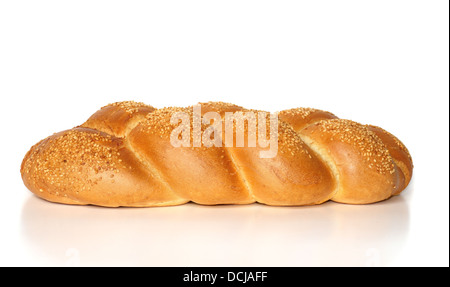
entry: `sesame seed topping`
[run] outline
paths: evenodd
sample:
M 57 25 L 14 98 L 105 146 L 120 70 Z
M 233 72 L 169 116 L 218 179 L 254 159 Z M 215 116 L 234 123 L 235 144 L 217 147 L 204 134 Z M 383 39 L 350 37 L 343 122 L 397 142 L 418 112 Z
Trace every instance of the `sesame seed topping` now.
M 412 161 L 412 158 L 409 151 L 406 147 L 399 139 L 389 132 L 381 128 L 371 125 L 367 125 L 368 128 L 375 128 L 380 131 L 392 138 L 395 143 L 399 149 L 403 151 L 407 156 L 410 161 Z
M 363 156 L 367 163 L 369 168 L 374 169 L 380 174 L 395 173 L 395 166 L 392 158 L 387 148 L 379 137 L 366 126 L 350 120 L 336 119 L 331 120 L 323 120 L 317 124 L 321 132 L 329 134 L 331 139 L 349 144 L 356 147 L 362 157 Z
M 301 119 L 305 119 L 311 115 L 317 112 L 319 112 L 329 114 L 329 115 L 334 117 L 334 114 L 322 110 L 306 107 L 298 107 L 300 108 L 295 108 L 281 111 L 280 114 L 280 115 L 292 117 L 300 117 Z
M 122 141 L 113 139 L 112 137 L 93 130 L 81 129 L 74 129 L 68 131 L 53 135 L 40 143 L 40 145 L 33 149 L 28 159 L 24 165 L 24 171 L 30 174 L 31 181 L 36 186 L 49 186 L 48 191 L 56 190 L 54 195 L 59 195 L 63 192 L 71 190 L 81 191 L 90 190 L 94 182 L 85 177 L 90 175 L 99 174 L 106 172 L 111 173 L 111 179 L 118 170 L 117 162 L 119 154 L 112 152 L 112 146 L 118 148 Z M 38 191 L 43 192 L 42 187 Z
M 139 112 L 139 108 L 154 108 L 141 102 L 127 101 L 121 101 L 123 102 L 118 102 L 107 105 L 106 107 L 111 106 L 116 106 L 122 109 L 129 114 L 133 114 Z

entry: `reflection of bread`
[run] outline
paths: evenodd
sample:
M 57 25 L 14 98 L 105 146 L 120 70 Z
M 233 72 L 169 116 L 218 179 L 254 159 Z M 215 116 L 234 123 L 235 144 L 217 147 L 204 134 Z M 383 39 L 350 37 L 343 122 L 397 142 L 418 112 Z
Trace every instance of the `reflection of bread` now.
M 378 265 L 388 266 L 403 253 L 409 230 L 409 206 L 405 196 L 396 196 L 390 200 L 370 205 L 359 205 L 325 204 L 316 207 L 270 208 L 258 204 L 244 205 L 200 206 L 190 203 L 172 208 L 128 209 L 81 208 L 43 202 L 35 197 L 29 197 L 23 206 L 20 221 L 21 233 L 28 255 L 37 260 L 39 265 L 52 266 L 62 266 L 77 262 L 83 266 L 192 266 L 206 264 L 213 266 L 363 266 L 371 263 L 377 264 L 367 252 L 375 247 L 381 255 Z M 79 261 L 73 261 L 78 253 Z
M 98 111 L 82 126 L 53 135 L 33 146 L 23 161 L 21 171 L 25 185 L 38 196 L 50 201 L 71 204 L 90 204 L 104 206 L 159 206 L 176 205 L 191 201 L 202 204 L 247 204 L 255 201 L 270 205 L 306 205 L 319 204 L 329 200 L 346 203 L 359 204 L 377 202 L 398 194 L 408 185 L 412 175 L 412 161 L 407 149 L 396 137 L 378 127 L 362 125 L 352 121 L 339 119 L 331 113 L 303 108 L 279 112 L 278 133 L 278 154 L 273 158 L 260 158 L 259 153 L 262 149 L 258 147 L 174 147 L 170 141 L 170 135 L 175 127 L 170 121 L 172 115 L 178 112 L 186 112 L 192 116 L 192 108 L 173 108 L 155 109 L 142 103 L 122 102 L 106 106 Z M 221 103 L 201 103 L 202 113 L 216 111 L 224 118 L 225 112 L 248 111 L 238 106 Z

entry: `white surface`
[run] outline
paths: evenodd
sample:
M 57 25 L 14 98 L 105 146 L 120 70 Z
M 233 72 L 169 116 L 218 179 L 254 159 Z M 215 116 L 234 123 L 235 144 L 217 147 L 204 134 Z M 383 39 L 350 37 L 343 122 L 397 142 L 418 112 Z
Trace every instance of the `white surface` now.
M 0 266 L 97 265 L 196 266 L 449 266 L 449 176 L 448 1 L 240 1 L 0 1 L 0 94 L 2 99 L 1 180 L 2 205 L 0 209 Z M 330 110 L 340 117 L 381 126 L 399 137 L 411 151 L 415 165 L 413 182 L 402 195 L 382 203 L 365 206 L 354 206 L 331 203 L 313 207 L 281 208 L 260 205 L 207 207 L 190 204 L 177 207 L 137 209 L 111 209 L 57 205 L 40 200 L 31 195 L 22 184 L 19 171 L 21 161 L 27 150 L 39 140 L 55 132 L 79 125 L 101 106 L 120 100 L 143 101 L 156 107 L 190 105 L 200 101 L 219 100 L 270 111 L 305 106 Z

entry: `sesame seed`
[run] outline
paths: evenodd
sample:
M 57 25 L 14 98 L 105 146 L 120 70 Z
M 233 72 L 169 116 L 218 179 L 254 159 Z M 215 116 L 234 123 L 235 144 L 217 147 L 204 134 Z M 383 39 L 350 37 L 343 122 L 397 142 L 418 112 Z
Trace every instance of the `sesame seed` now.
M 330 120 L 324 120 L 318 123 L 320 131 L 329 134 L 331 138 L 354 146 L 359 150 L 361 156 L 365 159 L 368 164 L 368 167 L 375 170 L 381 174 L 393 173 L 395 168 L 393 162 L 393 160 L 387 148 L 379 137 L 366 126 L 350 120 L 336 119 L 332 119 Z
M 133 114 L 139 112 L 139 108 L 154 108 L 141 102 L 127 101 L 121 101 L 123 102 L 119 102 L 113 103 L 105 107 L 112 106 L 116 106 L 123 110 L 127 113 L 129 114 Z
M 31 174 L 31 179 L 34 183 L 43 182 L 49 185 L 49 191 L 56 189 L 60 190 L 69 189 L 82 191 L 90 188 L 95 183 L 85 177 L 89 174 L 97 174 L 105 172 L 114 172 L 117 168 L 118 157 L 120 153 L 111 154 L 111 146 L 116 146 L 120 143 L 115 141 L 110 137 L 105 137 L 102 133 L 91 130 L 79 129 L 72 130 L 56 134 L 40 142 L 38 148 L 33 148 L 29 157 L 24 165 L 24 169 Z M 107 155 L 111 155 L 110 159 L 106 161 Z M 59 195 L 59 191 L 55 191 L 55 195 Z M 38 190 L 43 193 L 43 188 Z

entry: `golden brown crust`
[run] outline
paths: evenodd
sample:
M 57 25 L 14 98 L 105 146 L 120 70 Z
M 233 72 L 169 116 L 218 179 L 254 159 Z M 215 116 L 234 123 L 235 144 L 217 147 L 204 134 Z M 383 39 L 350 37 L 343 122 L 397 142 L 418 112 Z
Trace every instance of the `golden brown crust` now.
M 304 205 L 319 204 L 329 200 L 345 203 L 358 204 L 377 202 L 398 194 L 407 186 L 411 178 L 413 166 L 408 150 L 396 137 L 378 127 L 361 125 L 352 121 L 339 119 L 331 113 L 314 109 L 300 108 L 280 112 L 277 128 L 277 155 L 272 158 L 261 158 L 261 152 L 268 149 L 257 147 L 236 147 L 236 132 L 244 128 L 245 144 L 249 142 L 249 123 L 245 122 L 240 126 L 233 122 L 233 147 L 225 146 L 225 113 L 256 111 L 221 102 L 200 103 L 202 115 L 212 112 L 218 112 L 220 116 L 218 125 L 222 127 L 221 147 L 206 147 L 203 141 L 198 147 L 173 147 L 170 141 L 172 132 L 178 123 L 170 123 L 171 116 L 181 111 L 189 115 L 190 146 L 198 134 L 209 128 L 204 122 L 197 131 L 193 126 L 193 107 L 155 109 L 142 103 L 122 102 L 105 106 L 93 115 L 80 127 L 53 135 L 33 146 L 25 157 L 21 167 L 22 178 L 26 186 L 36 195 L 49 201 L 70 204 L 90 204 L 104 206 L 161 206 L 182 204 L 189 201 L 205 204 L 245 204 L 256 202 L 272 205 Z M 265 124 L 266 133 L 271 134 L 268 120 Z M 260 127 L 259 118 L 255 125 Z
M 24 160 L 22 174 L 26 186 L 38 196 L 49 201 L 76 204 L 92 204 L 112 207 L 119 206 L 171 205 L 186 202 L 175 195 L 140 163 L 136 157 L 123 145 L 123 140 L 91 129 L 83 128 L 76 128 L 71 130 L 55 134 L 33 147 Z
M 366 126 L 360 124 L 352 121 L 339 119 L 321 121 L 304 129 L 301 133 L 303 137 L 323 147 L 322 152 L 326 154 L 325 156 L 330 159 L 337 168 L 339 172 L 339 190 L 331 200 L 344 203 L 360 204 L 371 203 L 384 200 L 396 193 L 400 183 L 399 172 L 388 150 L 379 137 Z
M 295 109 L 284 110 L 278 113 L 281 120 L 285 121 L 287 123 L 297 132 L 301 131 L 302 129 L 321 120 L 332 119 L 337 119 L 337 116 L 329 112 L 311 108 L 293 108 Z
M 170 123 L 171 116 L 179 111 L 192 115 L 192 108 L 164 108 L 149 115 L 147 120 L 143 122 L 130 133 L 128 140 L 134 151 L 158 170 L 167 183 L 183 197 L 202 204 L 242 204 L 256 201 L 271 205 L 310 205 L 324 202 L 330 199 L 335 192 L 336 184 L 332 174 L 326 166 L 302 141 L 291 127 L 283 122 L 279 122 L 278 131 L 278 141 L 279 153 L 274 159 L 260 159 L 261 148 L 247 148 L 243 147 L 225 148 L 225 142 L 222 142 L 223 147 L 172 147 L 170 143 L 170 133 L 176 127 Z M 203 114 L 212 111 L 221 111 L 221 116 L 225 117 L 225 112 L 250 111 L 234 105 L 222 103 L 207 103 L 201 105 Z M 236 140 L 236 130 L 232 137 Z M 193 126 L 190 135 L 194 136 Z M 222 122 L 222 131 L 226 130 Z M 202 126 L 202 133 L 206 127 Z
M 253 196 L 258 202 L 270 205 L 287 206 L 319 204 L 329 200 L 336 191 L 336 182 L 332 173 L 322 161 L 301 139 L 289 125 L 279 120 L 278 127 L 278 152 L 276 156 L 272 158 L 261 158 L 260 152 L 268 148 L 250 148 L 230 147 L 229 150 L 236 164 L 246 180 L 246 183 Z
M 221 115 L 222 119 L 224 117 L 226 112 L 232 112 L 232 113 L 245 110 L 244 108 L 230 103 L 218 102 L 208 102 L 204 103 L 200 103 L 202 115 L 206 114 L 208 112 L 217 112 Z
M 171 131 L 177 126 L 170 123 L 171 116 L 177 112 L 191 113 L 189 108 L 164 108 L 152 114 L 129 134 L 128 141 L 133 150 L 141 156 L 143 160 L 148 162 L 159 172 L 161 176 L 173 189 L 181 197 L 202 204 L 241 204 L 254 202 L 240 178 L 239 172 L 232 163 L 225 148 L 215 147 L 173 147 L 170 142 Z M 191 126 L 191 135 L 193 134 Z
M 156 109 L 143 103 L 128 101 L 126 102 L 119 102 L 108 105 L 102 108 L 91 116 L 81 127 L 85 127 L 94 129 L 119 137 L 124 137 L 129 131 L 149 114 Z
M 381 128 L 376 126 L 368 125 L 368 129 L 375 133 L 382 141 L 386 146 L 389 151 L 390 155 L 393 157 L 394 161 L 401 171 L 403 177 L 403 181 L 401 186 L 396 193 L 397 195 L 408 186 L 412 177 L 413 169 L 413 165 L 412 158 L 408 150 L 404 144 L 400 140 L 390 133 Z

